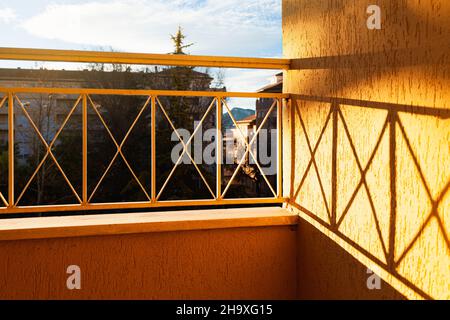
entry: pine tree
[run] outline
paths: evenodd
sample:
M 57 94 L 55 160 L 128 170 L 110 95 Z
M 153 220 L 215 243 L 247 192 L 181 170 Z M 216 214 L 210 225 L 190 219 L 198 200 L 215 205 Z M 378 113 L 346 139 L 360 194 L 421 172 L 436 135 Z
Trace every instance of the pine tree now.
M 183 50 L 193 45 L 193 43 L 188 44 L 183 46 L 184 40 L 187 37 L 183 34 L 181 26 L 179 26 L 176 34 L 175 35 L 171 35 L 171 38 L 174 44 L 174 50 L 173 54 L 186 54 Z

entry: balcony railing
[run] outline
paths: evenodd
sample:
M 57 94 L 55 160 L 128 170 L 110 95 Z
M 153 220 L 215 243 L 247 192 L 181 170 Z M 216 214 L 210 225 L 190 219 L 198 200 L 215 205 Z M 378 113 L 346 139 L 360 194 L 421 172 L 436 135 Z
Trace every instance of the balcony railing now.
M 7 167 L 2 170 L 7 176 L 4 188 L 0 190 L 0 213 L 18 213 L 120 209 L 134 209 L 158 207 L 199 206 L 283 203 L 282 188 L 281 116 L 284 99 L 288 98 L 287 94 L 208 91 L 189 91 L 155 90 L 42 87 L 0 87 L 0 110 L 8 109 L 2 112 L 8 125 L 3 129 L 7 134 Z M 114 63 L 232 67 L 283 69 L 288 66 L 288 60 L 278 59 L 224 58 L 186 56 L 104 53 L 0 48 L 0 59 Z M 68 188 L 73 202 L 61 204 L 57 202 L 30 204 L 25 195 L 48 160 L 54 167 Z M 110 201 L 106 196 L 99 201 L 94 199 L 118 160 L 123 163 L 143 196 L 141 200 Z M 59 115 L 61 122 L 50 137 L 33 116 L 33 105 L 26 101 L 32 96 L 60 96 L 71 102 L 67 114 Z M 171 182 L 177 178 L 174 173 L 186 158 L 198 176 L 203 189 L 207 190 L 207 197 L 173 200 L 162 197 L 164 192 L 170 192 Z M 255 98 L 270 101 L 264 116 L 259 118 L 250 137 L 242 131 L 227 102 L 228 98 Z M 214 126 L 215 162 L 208 170 L 214 181 L 208 178 L 190 151 L 195 137 L 207 118 L 215 118 Z M 207 99 L 206 110 L 201 111 L 201 116 L 195 124 L 192 134 L 187 138 L 177 128 L 172 114 L 171 99 L 195 99 Z M 134 118 L 122 135 L 116 133 L 102 110 L 104 99 L 124 99 L 128 97 L 140 102 Z M 233 197 L 230 193 L 230 188 L 249 159 L 253 159 L 253 166 L 259 173 L 269 195 L 260 197 Z M 15 166 L 18 162 L 16 139 L 19 126 L 27 126 L 42 150 L 31 173 L 18 173 Z M 269 119 L 275 119 L 276 145 L 276 173 L 268 177 L 254 149 L 263 128 L 267 128 Z M 228 167 L 229 175 L 224 179 L 224 144 L 222 118 L 227 113 L 235 128 L 235 133 L 242 138 L 244 150 L 234 165 Z M 171 169 L 163 174 L 158 166 L 159 159 L 157 145 L 167 143 L 160 140 L 158 126 L 162 119 L 176 137 L 182 148 L 176 159 L 170 163 Z M 88 145 L 96 135 L 95 130 L 104 130 L 108 141 L 112 144 L 114 151 L 94 179 L 89 170 L 91 159 L 105 157 L 99 149 L 88 150 Z M 126 144 L 138 123 L 150 131 L 148 154 L 133 154 L 132 150 L 125 150 Z M 71 132 L 79 132 L 81 150 L 70 147 L 56 155 L 55 150 L 62 132 L 69 129 L 68 123 L 74 118 L 81 119 L 79 125 L 70 127 Z M 148 166 L 149 180 L 148 186 L 135 170 L 130 155 L 136 158 L 149 156 Z M 60 160 L 62 153 L 65 157 L 80 158 L 80 167 L 70 168 L 72 172 L 68 174 L 65 165 Z M 94 117 L 98 126 L 90 125 Z M 17 123 L 20 112 L 22 124 Z

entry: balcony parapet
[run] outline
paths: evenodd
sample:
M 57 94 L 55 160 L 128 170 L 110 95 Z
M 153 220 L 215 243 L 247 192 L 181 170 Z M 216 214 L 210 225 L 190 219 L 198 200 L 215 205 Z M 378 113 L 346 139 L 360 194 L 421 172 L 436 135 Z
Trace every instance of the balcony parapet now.
M 73 237 L 143 233 L 217 229 L 252 227 L 285 226 L 296 225 L 299 217 L 280 207 L 263 207 L 256 208 L 221 209 L 142 213 L 109 214 L 78 216 L 24 218 L 6 219 L 0 225 L 0 240 L 16 240 Z

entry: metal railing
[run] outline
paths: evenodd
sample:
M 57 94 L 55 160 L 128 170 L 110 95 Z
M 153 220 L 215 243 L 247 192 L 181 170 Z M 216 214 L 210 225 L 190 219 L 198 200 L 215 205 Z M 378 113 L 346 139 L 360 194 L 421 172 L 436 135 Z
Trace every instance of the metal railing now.
M 125 64 L 154 65 L 186 66 L 207 67 L 234 68 L 269 69 L 280 70 L 288 70 L 291 63 L 291 59 L 265 58 L 235 57 L 209 56 L 187 55 L 153 54 L 112 52 L 85 51 L 71 50 L 37 49 L 21 48 L 0 48 L 0 60 L 17 60 L 38 61 L 71 62 L 104 63 Z
M 0 87 L 0 108 L 7 108 L 7 191 L 0 193 L 0 214 L 115 209 L 134 209 L 158 207 L 201 206 L 252 204 L 271 204 L 284 202 L 282 195 L 282 183 L 281 120 L 283 100 L 288 98 L 287 94 L 204 91 L 140 90 L 124 89 L 70 88 L 38 87 Z M 139 64 L 244 68 L 275 69 L 288 69 L 290 61 L 286 59 L 276 59 L 188 56 L 140 54 L 31 49 L 0 48 L 0 60 L 21 60 Z M 244 138 L 226 100 L 228 98 L 262 98 L 274 100 L 265 116 L 261 120 L 252 138 L 245 142 L 245 151 L 229 181 L 223 185 L 222 168 L 223 157 L 222 116 L 228 114 L 240 135 Z M 28 111 L 29 107 L 21 101 L 20 94 L 52 94 L 69 95 L 76 97 L 75 102 L 50 141 L 46 139 Z M 77 201 L 69 204 L 48 204 L 29 205 L 20 203 L 25 193 L 47 159 L 53 162 Z M 21 112 L 43 146 L 44 155 L 23 187 L 16 191 L 15 152 L 15 113 L 17 109 Z M 75 174 L 81 175 L 81 188 L 76 188 L 53 151 L 56 141 L 79 105 L 81 108 L 81 134 L 82 138 L 81 157 L 81 171 Z M 109 202 L 95 203 L 92 199 L 118 157 L 122 159 L 133 179 L 145 195 L 145 201 Z M 144 186 L 133 169 L 133 164 L 128 160 L 123 147 L 134 127 L 144 111 L 150 109 L 151 115 L 148 120 L 151 131 L 151 139 L 150 188 Z M 139 112 L 121 140 L 115 137 L 92 97 L 106 95 L 140 97 L 146 102 L 140 107 Z M 116 150 L 113 157 L 92 190 L 88 189 L 88 118 L 93 115 L 97 116 Z M 188 147 L 206 117 L 215 108 L 216 128 L 217 134 L 216 145 L 215 186 L 210 185 L 192 157 Z M 164 105 L 161 101 L 161 97 L 205 97 L 212 100 L 190 138 L 185 141 L 180 135 Z M 161 200 L 161 194 L 168 187 L 183 156 L 188 156 L 210 194 L 210 199 L 174 200 Z M 156 111 L 162 114 L 183 146 L 182 152 L 161 187 L 157 189 L 156 144 Z M 277 131 L 276 180 L 274 187 L 269 181 L 260 165 L 252 147 L 266 121 L 273 112 L 277 114 L 276 127 Z M 227 193 L 240 168 L 249 157 L 253 159 L 263 178 L 269 187 L 271 196 L 258 198 L 228 198 Z

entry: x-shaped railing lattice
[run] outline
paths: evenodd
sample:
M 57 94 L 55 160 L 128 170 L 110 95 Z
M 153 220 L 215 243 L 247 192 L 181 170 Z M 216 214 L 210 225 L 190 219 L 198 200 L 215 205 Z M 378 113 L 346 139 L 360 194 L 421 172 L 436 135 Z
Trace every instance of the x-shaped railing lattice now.
M 3 107 L 8 98 L 8 97 L 6 94 L 0 101 L 0 110 Z M 7 205 L 8 207 L 8 202 L 5 198 L 1 191 L 0 192 L 0 198 L 6 207 Z
M 148 194 L 145 188 L 137 176 L 123 153 L 122 149 L 130 134 L 143 113 L 151 100 L 151 97 L 149 97 L 141 108 L 139 112 L 126 133 L 120 144 L 118 143 L 100 112 L 98 111 L 98 107 L 92 100 L 89 94 L 87 97 L 89 101 L 91 106 L 97 115 L 112 141 L 116 148 L 117 149 L 109 164 L 98 181 L 91 194 L 88 199 L 88 202 L 90 202 L 101 184 L 111 168 L 118 156 L 120 155 L 125 164 L 136 182 L 144 193 L 148 200 L 151 201 L 151 198 Z
M 14 98 L 18 103 L 25 116 L 33 128 L 46 150 L 45 154 L 23 189 L 21 193 L 15 202 L 16 207 L 31 183 L 39 171 L 46 160 L 49 155 L 73 193 L 79 202 L 79 203 L 83 203 L 81 199 L 56 158 L 52 151 L 54 144 L 79 103 L 82 97 L 81 96 L 78 98 L 55 135 L 49 145 L 37 126 L 21 101 L 16 95 Z
M 216 102 L 216 99 L 214 98 L 201 119 L 197 125 L 194 129 L 193 133 L 185 143 L 166 111 L 161 102 L 159 98 L 156 98 L 156 103 L 160 108 L 171 127 L 177 136 L 183 147 L 182 152 L 178 158 L 156 197 L 156 200 L 158 200 L 174 173 L 176 169 L 181 162 L 185 153 L 187 155 L 197 171 L 208 190 L 214 199 L 217 198 L 208 183 L 201 171 L 189 152 L 188 147 L 192 141 L 198 131 L 201 127 L 204 121 Z
M 250 142 L 247 142 L 247 139 L 242 131 L 238 125 L 226 101 L 222 100 L 223 103 L 233 123 L 238 130 L 245 144 L 245 151 L 238 165 L 223 191 L 222 196 L 226 196 L 225 195 L 246 159 L 248 154 L 252 157 L 263 178 L 269 187 L 275 198 L 277 195 L 273 188 L 271 184 L 268 180 L 256 157 L 251 149 L 251 147 L 256 140 L 261 130 L 272 112 L 274 108 L 278 103 L 275 99 L 256 131 Z

